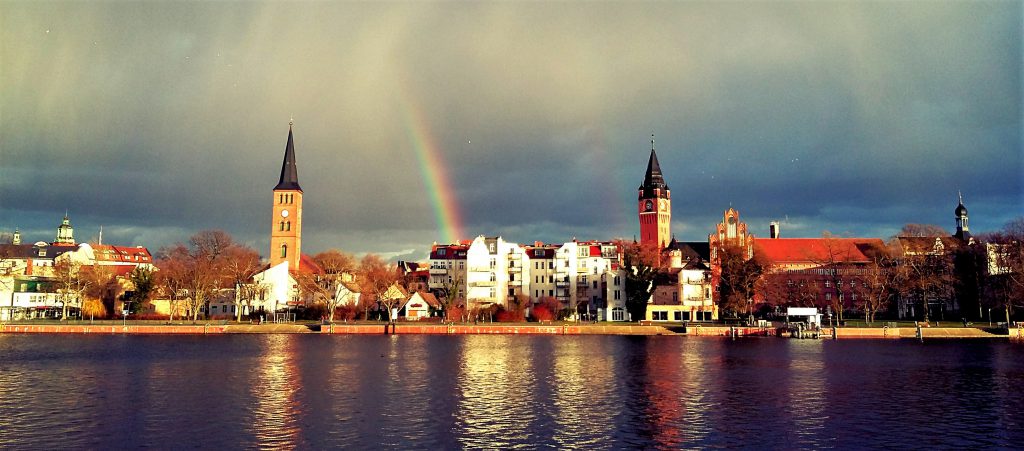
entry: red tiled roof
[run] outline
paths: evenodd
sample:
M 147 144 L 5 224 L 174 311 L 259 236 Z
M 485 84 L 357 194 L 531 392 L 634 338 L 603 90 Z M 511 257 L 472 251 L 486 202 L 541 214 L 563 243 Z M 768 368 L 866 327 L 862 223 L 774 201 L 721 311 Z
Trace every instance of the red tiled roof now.
M 412 294 L 407 302 L 407 303 L 414 297 L 418 294 L 423 300 L 425 302 L 430 306 L 437 308 L 441 306 L 440 302 L 437 299 L 432 293 L 424 292 L 417 292 Z
M 882 240 L 875 238 L 785 238 L 773 239 L 755 238 L 755 251 L 770 263 L 793 262 L 809 262 L 821 264 L 832 261 L 841 262 L 866 262 L 870 260 L 864 253 L 866 249 L 875 246 L 883 246 Z
M 325 272 L 316 262 L 313 258 L 306 254 L 301 254 L 300 257 L 299 267 L 297 271 L 305 273 L 316 274 L 324 274 Z

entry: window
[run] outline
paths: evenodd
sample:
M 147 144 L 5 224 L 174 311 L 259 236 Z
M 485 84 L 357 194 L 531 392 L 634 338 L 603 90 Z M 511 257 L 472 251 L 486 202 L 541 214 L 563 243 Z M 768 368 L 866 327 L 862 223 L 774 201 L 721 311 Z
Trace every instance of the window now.
M 285 224 L 285 229 L 286 231 L 290 231 L 290 221 L 287 221 Z
M 624 319 L 624 311 L 621 307 L 617 307 L 612 309 L 612 320 L 615 321 L 623 321 Z
M 580 281 L 584 284 L 588 283 L 587 282 L 587 277 L 586 275 L 582 275 L 581 277 L 580 275 Z
M 490 280 L 491 282 L 495 282 L 496 280 L 496 274 L 492 272 L 491 274 L 490 272 Z
M 554 292 L 553 290 L 549 290 L 548 292 L 548 296 L 554 296 Z
M 653 311 L 652 314 L 652 320 L 657 321 L 667 321 L 668 319 L 668 312 L 666 311 Z
M 614 290 L 613 294 L 613 298 L 616 300 L 619 300 L 620 298 L 620 291 L 618 290 Z
M 683 320 L 682 315 L 683 312 L 677 311 L 675 311 L 673 317 L 674 315 L 674 321 L 681 321 Z
M 832 294 L 830 293 L 825 293 L 825 298 L 828 302 L 829 301 L 832 299 Z
M 280 248 L 280 257 L 282 258 L 286 258 L 287 256 L 287 245 L 283 244 L 282 244 Z
M 446 249 L 442 248 L 438 250 L 438 255 L 441 256 L 445 256 L 446 254 Z
M 594 280 L 593 282 L 592 280 L 592 285 L 594 289 L 597 289 L 598 287 L 598 281 Z
M 829 280 L 825 280 L 824 285 L 826 288 L 831 287 L 831 281 Z

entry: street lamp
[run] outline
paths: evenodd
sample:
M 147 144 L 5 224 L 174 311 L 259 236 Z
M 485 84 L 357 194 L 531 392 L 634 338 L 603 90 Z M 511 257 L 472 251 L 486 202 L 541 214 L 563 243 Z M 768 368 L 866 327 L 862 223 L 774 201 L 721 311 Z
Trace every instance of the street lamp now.
M 990 328 L 992 326 L 991 311 L 993 309 L 989 308 L 988 309 L 988 320 Z

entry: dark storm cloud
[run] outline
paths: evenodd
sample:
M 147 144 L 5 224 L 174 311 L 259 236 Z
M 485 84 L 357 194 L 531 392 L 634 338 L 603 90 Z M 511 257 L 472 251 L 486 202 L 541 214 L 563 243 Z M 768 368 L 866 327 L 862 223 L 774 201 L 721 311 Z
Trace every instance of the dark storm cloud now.
M 816 236 L 823 232 L 887 237 L 908 221 L 951 226 L 957 190 L 963 190 L 975 230 L 993 230 L 1022 210 L 1021 113 L 1021 7 L 1019 3 L 765 3 L 436 4 L 314 3 L 282 4 L 20 3 L 0 2 L 0 231 L 20 226 L 29 240 L 50 239 L 64 209 L 70 209 L 81 239 L 93 236 L 103 224 L 105 240 L 159 247 L 205 228 L 222 228 L 262 250 L 267 244 L 270 191 L 279 173 L 289 117 L 294 116 L 300 181 L 305 191 L 305 251 L 335 248 L 413 255 L 441 237 L 415 148 L 430 140 L 445 163 L 469 234 L 500 234 L 513 241 L 628 238 L 636 234 L 634 204 L 654 132 L 664 174 L 673 191 L 674 230 L 682 239 L 703 239 L 731 203 L 762 236 L 769 220 L 782 220 L 787 236 Z M 429 132 L 429 140 L 417 133 L 416 120 Z

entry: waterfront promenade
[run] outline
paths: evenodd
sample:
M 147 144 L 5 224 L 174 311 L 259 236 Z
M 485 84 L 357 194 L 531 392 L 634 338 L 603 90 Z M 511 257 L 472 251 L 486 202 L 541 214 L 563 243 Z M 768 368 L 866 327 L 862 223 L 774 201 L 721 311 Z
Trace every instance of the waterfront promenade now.
M 394 324 L 376 323 L 281 323 L 259 324 L 226 322 L 170 323 L 158 321 L 105 321 L 93 323 L 17 322 L 0 324 L 0 333 L 35 334 L 189 334 L 193 335 L 254 334 L 397 335 L 658 335 L 708 337 L 789 336 L 779 327 L 753 327 L 712 324 L 621 324 L 607 323 L 587 324 L 565 323 L 452 323 L 440 324 L 398 323 Z M 845 327 L 820 329 L 820 338 L 826 339 L 973 338 L 986 338 L 1024 340 L 1024 329 L 1016 328 L 1008 329 L 965 327 L 926 327 L 920 328 L 911 327 Z

